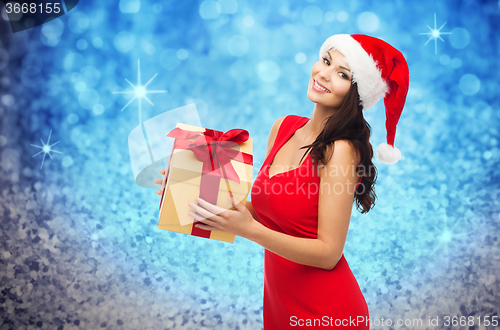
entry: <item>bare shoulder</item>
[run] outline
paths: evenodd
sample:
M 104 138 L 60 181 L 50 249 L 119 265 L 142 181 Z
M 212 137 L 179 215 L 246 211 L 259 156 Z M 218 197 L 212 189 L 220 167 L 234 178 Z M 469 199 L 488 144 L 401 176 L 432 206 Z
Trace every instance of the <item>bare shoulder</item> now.
M 324 177 L 328 173 L 339 171 L 341 168 L 345 173 L 345 171 L 352 172 L 350 167 L 353 167 L 355 173 L 356 166 L 360 163 L 361 159 L 358 149 L 348 140 L 336 140 L 327 146 L 325 152 L 325 160 L 327 163 L 320 166 L 322 170 L 319 176 Z
M 338 163 L 339 161 L 344 162 L 346 160 L 353 161 L 357 166 L 361 159 L 359 151 L 350 140 L 337 140 L 332 143 L 328 145 L 326 149 L 325 155 L 326 160 L 328 160 L 328 164 Z
M 281 124 L 283 121 L 287 116 L 283 116 L 283 117 L 278 118 L 274 123 L 271 128 L 269 136 L 266 150 L 266 154 L 265 159 L 268 156 L 273 146 L 279 129 Z

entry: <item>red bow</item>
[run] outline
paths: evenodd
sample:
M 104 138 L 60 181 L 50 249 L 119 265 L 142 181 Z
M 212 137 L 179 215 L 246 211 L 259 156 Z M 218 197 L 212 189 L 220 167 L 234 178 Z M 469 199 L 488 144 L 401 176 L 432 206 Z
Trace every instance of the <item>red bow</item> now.
M 244 142 L 248 140 L 249 136 L 248 131 L 241 129 L 232 129 L 224 133 L 224 132 L 208 129 L 203 132 L 183 130 L 177 127 L 167 134 L 168 137 L 176 138 L 174 148 L 184 149 L 188 149 L 192 150 L 198 160 L 203 163 L 203 167 L 202 174 L 207 174 L 216 171 L 214 174 L 234 181 L 240 184 L 240 179 L 230 161 L 232 159 L 251 165 L 253 164 L 253 156 L 231 148 L 231 147 Z M 187 139 L 200 135 L 193 141 Z

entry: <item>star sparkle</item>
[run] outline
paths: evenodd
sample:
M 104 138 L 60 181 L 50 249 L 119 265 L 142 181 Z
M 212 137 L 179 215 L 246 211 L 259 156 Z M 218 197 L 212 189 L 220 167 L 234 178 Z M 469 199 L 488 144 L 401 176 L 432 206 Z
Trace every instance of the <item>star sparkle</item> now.
M 52 149 L 53 146 L 60 142 L 61 141 L 58 141 L 55 143 L 51 145 L 49 144 L 52 130 L 50 130 L 50 131 L 47 143 L 45 144 L 41 138 L 40 141 L 42 142 L 42 146 L 38 146 L 33 144 L 30 145 L 32 146 L 43 149 L 41 151 L 31 157 L 34 157 L 38 155 L 43 152 L 44 153 L 40 169 L 42 169 L 44 162 L 44 160 L 47 154 L 49 155 L 52 160 L 51 152 L 54 152 L 62 154 L 63 153 Z
M 450 255 L 449 249 L 455 250 L 455 247 L 458 241 L 467 238 L 466 234 L 462 232 L 456 232 L 455 229 L 460 222 L 460 219 L 454 223 L 450 228 L 448 224 L 445 217 L 443 223 L 437 230 L 439 232 L 436 238 L 437 244 L 429 255 L 429 256 L 433 255 L 436 251 L 440 250 L 441 253 L 444 252 L 447 262 L 449 262 Z
M 107 241 L 105 235 L 98 231 L 96 226 L 92 226 L 91 229 L 84 223 L 81 223 L 84 229 L 84 233 L 83 237 L 84 243 L 81 247 L 82 251 L 86 251 L 87 246 L 91 248 L 93 252 L 97 252 L 100 248 L 105 254 L 112 255 L 108 251 L 104 246 L 103 241 Z
M 435 54 L 437 54 L 437 40 L 438 38 L 442 40 L 444 43 L 444 41 L 441 37 L 442 34 L 452 34 L 452 32 L 443 32 L 439 31 L 445 26 L 446 22 L 438 29 L 436 27 L 436 13 L 434 13 L 434 29 L 433 29 L 427 25 L 427 26 L 430 30 L 430 32 L 426 33 L 419 33 L 422 35 L 430 35 L 430 37 L 426 43 L 425 42 L 424 47 L 430 40 L 434 39 L 435 41 Z
M 133 90 L 132 91 L 116 92 L 112 92 L 115 94 L 132 94 L 133 96 L 131 100 L 123 107 L 122 112 L 126 108 L 136 99 L 138 99 L 139 111 L 139 120 L 140 126 L 142 123 L 142 114 L 141 116 L 142 109 L 142 105 L 141 100 L 143 99 L 147 100 L 150 104 L 154 106 L 153 102 L 147 97 L 147 94 L 156 93 L 164 93 L 167 91 L 151 91 L 147 90 L 147 86 L 151 83 L 158 73 L 155 74 L 145 85 L 141 85 L 140 61 L 138 59 L 138 81 L 137 85 L 132 84 L 128 79 L 124 79 L 132 86 Z

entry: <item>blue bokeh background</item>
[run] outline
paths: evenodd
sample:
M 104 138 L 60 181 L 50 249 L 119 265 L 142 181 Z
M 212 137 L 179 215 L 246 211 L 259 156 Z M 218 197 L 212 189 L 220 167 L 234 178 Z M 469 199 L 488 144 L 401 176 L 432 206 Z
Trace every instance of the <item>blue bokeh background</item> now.
M 314 106 L 306 95 L 313 63 L 317 62 L 319 49 L 325 38 L 338 33 L 362 33 L 381 38 L 400 50 L 406 58 L 410 69 L 410 89 L 394 142 L 404 155 L 396 165 L 386 165 L 374 160 L 379 172 L 376 188 L 378 199 L 374 209 L 364 216 L 354 209 L 344 253 L 368 303 L 373 329 L 414 329 L 418 326 L 394 326 L 397 320 L 423 319 L 423 329 L 479 329 L 478 317 L 499 315 L 500 297 L 500 172 L 499 30 L 500 1 L 286 1 L 169 1 L 139 0 L 103 1 L 82 0 L 71 12 L 47 24 L 13 34 L 2 7 L 0 31 L 0 329 L 262 329 L 263 268 L 264 248 L 239 236 L 232 244 L 158 230 L 158 194 L 135 183 L 128 152 L 127 136 L 139 124 L 137 100 L 122 110 L 131 97 L 112 92 L 131 90 L 125 79 L 136 84 L 139 59 L 143 83 L 158 74 L 148 87 L 168 92 L 148 95 L 154 105 L 142 101 L 142 120 L 190 103 L 195 103 L 203 126 L 223 131 L 235 128 L 247 129 L 254 141 L 254 178 L 263 162 L 269 129 L 276 119 L 289 113 L 310 117 Z M 386 138 L 383 101 L 364 113 L 372 128 L 374 148 Z M 444 326 L 445 317 L 473 317 L 475 321 L 462 326 Z M 436 44 L 427 34 L 435 19 L 443 34 Z M 36 155 L 49 136 L 54 151 L 42 161 L 43 154 Z M 428 317 L 439 318 L 438 326 L 428 326 Z

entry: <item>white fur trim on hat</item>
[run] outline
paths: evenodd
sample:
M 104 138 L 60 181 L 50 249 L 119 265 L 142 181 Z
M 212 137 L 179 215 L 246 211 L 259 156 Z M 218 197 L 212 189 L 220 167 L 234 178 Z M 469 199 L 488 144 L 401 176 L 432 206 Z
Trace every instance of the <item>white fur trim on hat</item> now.
M 393 164 L 397 162 L 401 159 L 401 153 L 399 149 L 390 145 L 386 143 L 381 143 L 377 148 L 376 152 L 377 158 L 377 159 L 383 163 L 388 164 Z
M 363 48 L 357 41 L 348 34 L 337 34 L 328 38 L 323 44 L 319 53 L 320 61 L 329 49 L 333 48 L 344 54 L 344 59 L 349 66 L 352 74 L 353 81 L 357 83 L 358 87 L 358 92 L 360 96 L 360 102 L 365 110 L 369 109 L 381 99 L 385 97 L 389 90 L 389 87 L 382 77 L 381 72 L 377 67 L 377 62 Z

